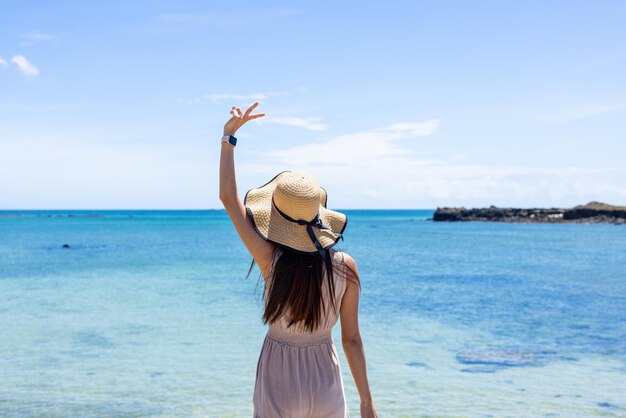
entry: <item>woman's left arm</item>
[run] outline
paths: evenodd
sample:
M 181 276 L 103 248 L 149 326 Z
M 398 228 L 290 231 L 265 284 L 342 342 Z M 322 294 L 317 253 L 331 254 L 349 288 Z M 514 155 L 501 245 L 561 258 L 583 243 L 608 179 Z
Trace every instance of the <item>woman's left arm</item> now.
M 220 183 L 219 197 L 244 244 L 260 268 L 265 279 L 268 272 L 274 245 L 265 240 L 257 233 L 251 220 L 238 194 L 235 174 L 234 159 L 234 146 L 227 142 L 221 142 L 220 173 L 219 177 Z M 260 103 L 256 102 L 243 113 L 240 108 L 233 106 L 230 112 L 232 116 L 224 126 L 224 135 L 233 135 L 245 122 L 266 115 L 263 113 L 251 115 L 251 111 Z

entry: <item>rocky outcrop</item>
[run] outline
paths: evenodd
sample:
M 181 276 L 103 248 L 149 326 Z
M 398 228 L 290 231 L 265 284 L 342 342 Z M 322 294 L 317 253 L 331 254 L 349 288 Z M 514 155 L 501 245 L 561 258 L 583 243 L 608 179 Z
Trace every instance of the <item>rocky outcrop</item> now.
M 570 220 L 585 219 L 597 217 L 604 217 L 614 219 L 619 219 L 626 220 L 626 207 L 622 206 L 613 206 L 598 202 L 591 202 L 585 205 L 580 205 L 568 210 L 564 214 L 564 220 Z
M 493 206 L 486 208 L 475 208 L 467 209 L 463 207 L 449 207 L 437 208 L 433 216 L 433 221 L 485 221 L 531 223 L 603 223 L 626 224 L 626 207 L 620 206 L 614 206 L 598 202 L 591 202 L 585 205 L 580 205 L 570 209 L 554 208 L 532 208 L 528 209 L 518 208 L 500 208 Z

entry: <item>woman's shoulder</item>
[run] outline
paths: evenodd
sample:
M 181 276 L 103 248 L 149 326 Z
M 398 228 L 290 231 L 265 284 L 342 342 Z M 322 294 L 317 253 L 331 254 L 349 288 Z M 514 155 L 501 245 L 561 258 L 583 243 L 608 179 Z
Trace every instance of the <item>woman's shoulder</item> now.
M 340 267 L 340 271 L 342 271 L 344 278 L 348 274 L 348 270 L 352 270 L 353 272 L 357 272 L 356 262 L 355 262 L 354 258 L 347 253 L 343 251 L 335 250 L 334 257 L 338 266 Z
M 334 253 L 334 257 L 338 260 L 343 263 L 346 263 L 352 266 L 356 265 L 355 261 L 352 256 L 345 252 L 340 250 L 337 250 L 333 249 Z

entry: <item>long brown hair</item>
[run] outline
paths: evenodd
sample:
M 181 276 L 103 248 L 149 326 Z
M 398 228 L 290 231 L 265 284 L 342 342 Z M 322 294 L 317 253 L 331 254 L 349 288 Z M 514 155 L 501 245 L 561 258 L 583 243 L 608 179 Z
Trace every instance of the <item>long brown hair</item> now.
M 265 301 L 265 292 L 262 293 L 265 306 L 262 318 L 264 324 L 271 324 L 278 320 L 285 314 L 289 314 L 289 327 L 299 323 L 306 331 L 313 331 L 319 326 L 322 319 L 322 312 L 326 310 L 327 303 L 331 303 L 334 312 L 337 313 L 338 308 L 335 302 L 335 278 L 330 248 L 325 252 L 325 259 L 318 253 L 303 253 L 279 244 L 275 244 L 271 262 L 272 267 L 271 271 L 272 275 L 269 279 L 268 300 Z M 359 277 L 353 269 L 346 265 L 348 273 L 346 279 L 355 282 L 360 287 Z M 324 277 L 327 278 L 328 293 L 330 301 L 326 300 L 323 296 Z M 253 258 L 247 277 L 249 276 L 255 263 Z M 322 275 L 326 268 L 326 276 Z

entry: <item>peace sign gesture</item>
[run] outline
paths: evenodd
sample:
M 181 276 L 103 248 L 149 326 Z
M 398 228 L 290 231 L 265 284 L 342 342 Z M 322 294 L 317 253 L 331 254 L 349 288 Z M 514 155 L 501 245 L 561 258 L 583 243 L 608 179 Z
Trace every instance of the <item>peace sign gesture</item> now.
M 265 113 L 260 113 L 252 115 L 250 114 L 253 109 L 259 105 L 259 102 L 257 101 L 247 109 L 244 114 L 239 107 L 235 106 L 232 107 L 230 113 L 233 116 L 226 123 L 224 127 L 224 135 L 234 135 L 237 130 L 245 123 L 248 121 L 256 118 L 265 116 Z

